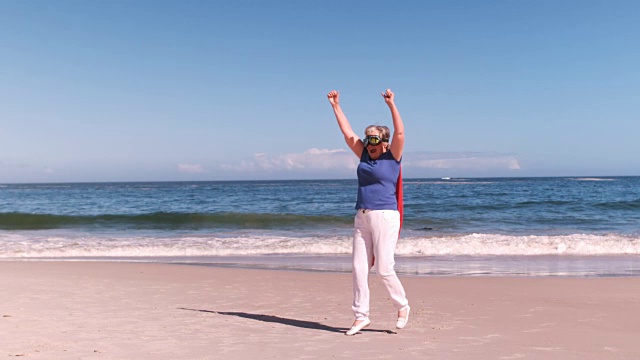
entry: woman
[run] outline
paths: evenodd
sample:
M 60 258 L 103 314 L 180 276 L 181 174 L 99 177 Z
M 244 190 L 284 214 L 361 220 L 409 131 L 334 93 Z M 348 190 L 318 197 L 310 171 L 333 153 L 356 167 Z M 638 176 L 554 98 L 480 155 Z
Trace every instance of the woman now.
M 393 92 L 389 88 L 382 95 L 391 112 L 394 131 L 390 142 L 389 129 L 385 126 L 370 126 L 365 129 L 365 140 L 360 139 L 352 129 L 339 104 L 339 91 L 331 91 L 328 96 L 341 131 L 348 146 L 361 159 L 357 170 L 358 180 L 358 193 L 356 205 L 355 227 L 353 242 L 353 277 L 354 299 L 352 308 L 356 319 L 345 335 L 353 335 L 369 325 L 369 300 L 368 275 L 375 262 L 376 270 L 388 291 L 394 305 L 398 311 L 397 329 L 404 328 L 408 321 L 410 309 L 403 287 L 394 270 L 394 253 L 400 229 L 400 217 L 396 195 L 396 186 L 400 172 L 400 166 L 404 144 L 404 126 L 398 110 L 395 105 Z

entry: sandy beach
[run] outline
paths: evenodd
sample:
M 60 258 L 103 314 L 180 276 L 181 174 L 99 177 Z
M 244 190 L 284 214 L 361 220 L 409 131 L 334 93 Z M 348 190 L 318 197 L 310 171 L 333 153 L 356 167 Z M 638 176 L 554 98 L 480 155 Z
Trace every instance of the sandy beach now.
M 371 326 L 355 336 L 347 337 L 344 332 L 351 323 L 351 274 L 247 269 L 144 263 L 86 262 L 36 262 L 2 261 L 0 267 L 0 356 L 51 359 L 327 359 L 335 358 L 398 359 L 629 359 L 640 358 L 640 277 L 605 278 L 441 277 L 402 277 L 413 309 L 407 329 L 395 331 L 395 312 L 378 279 L 372 276 Z

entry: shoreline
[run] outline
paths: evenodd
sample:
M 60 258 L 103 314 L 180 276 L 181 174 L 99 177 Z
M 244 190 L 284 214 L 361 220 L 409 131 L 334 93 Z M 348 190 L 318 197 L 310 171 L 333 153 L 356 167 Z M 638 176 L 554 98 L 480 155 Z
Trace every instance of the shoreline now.
M 508 255 L 482 256 L 408 256 L 396 255 L 396 271 L 399 275 L 417 277 L 439 277 L 443 276 L 460 277 L 570 277 L 574 278 L 611 277 L 640 277 L 640 255 L 524 255 L 520 256 Z M 335 273 L 351 273 L 351 256 L 342 254 L 337 255 L 273 254 L 272 255 L 212 256 L 120 257 L 58 257 L 0 258 L 0 262 L 103 262 L 126 263 L 148 263 L 201 266 L 208 267 L 271 270 Z
M 351 274 L 207 267 L 152 263 L 0 261 L 0 334 L 0 355 L 26 356 L 30 358 L 161 359 L 187 358 L 212 359 L 353 358 L 357 356 L 374 359 L 393 358 L 493 359 L 540 358 L 585 359 L 635 359 L 640 351 L 640 324 L 634 317 L 640 310 L 640 277 L 599 278 L 519 277 L 423 277 L 401 276 L 413 309 L 407 329 L 395 330 L 395 312 L 379 279 L 371 276 L 371 326 L 352 338 L 343 335 L 352 320 L 351 306 Z

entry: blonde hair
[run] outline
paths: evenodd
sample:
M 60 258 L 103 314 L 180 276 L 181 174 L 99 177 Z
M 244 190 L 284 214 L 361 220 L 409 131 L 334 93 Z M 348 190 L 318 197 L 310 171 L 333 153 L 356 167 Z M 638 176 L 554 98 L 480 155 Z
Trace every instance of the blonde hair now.
M 369 125 L 365 130 L 365 134 L 371 130 L 375 129 L 379 131 L 380 135 L 380 136 L 383 141 L 388 143 L 390 139 L 390 130 L 387 126 L 375 125 Z

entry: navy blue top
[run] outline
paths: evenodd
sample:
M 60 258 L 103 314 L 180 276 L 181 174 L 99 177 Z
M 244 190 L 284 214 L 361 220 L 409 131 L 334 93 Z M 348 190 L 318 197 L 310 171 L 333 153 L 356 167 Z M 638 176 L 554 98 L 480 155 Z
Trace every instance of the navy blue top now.
M 371 159 L 367 150 L 365 149 L 361 157 L 359 165 L 357 169 L 358 183 L 358 194 L 355 208 L 360 209 L 383 210 L 398 210 L 398 206 L 396 196 L 396 186 L 399 174 L 401 161 L 397 161 L 389 150 L 382 154 L 375 160 Z

